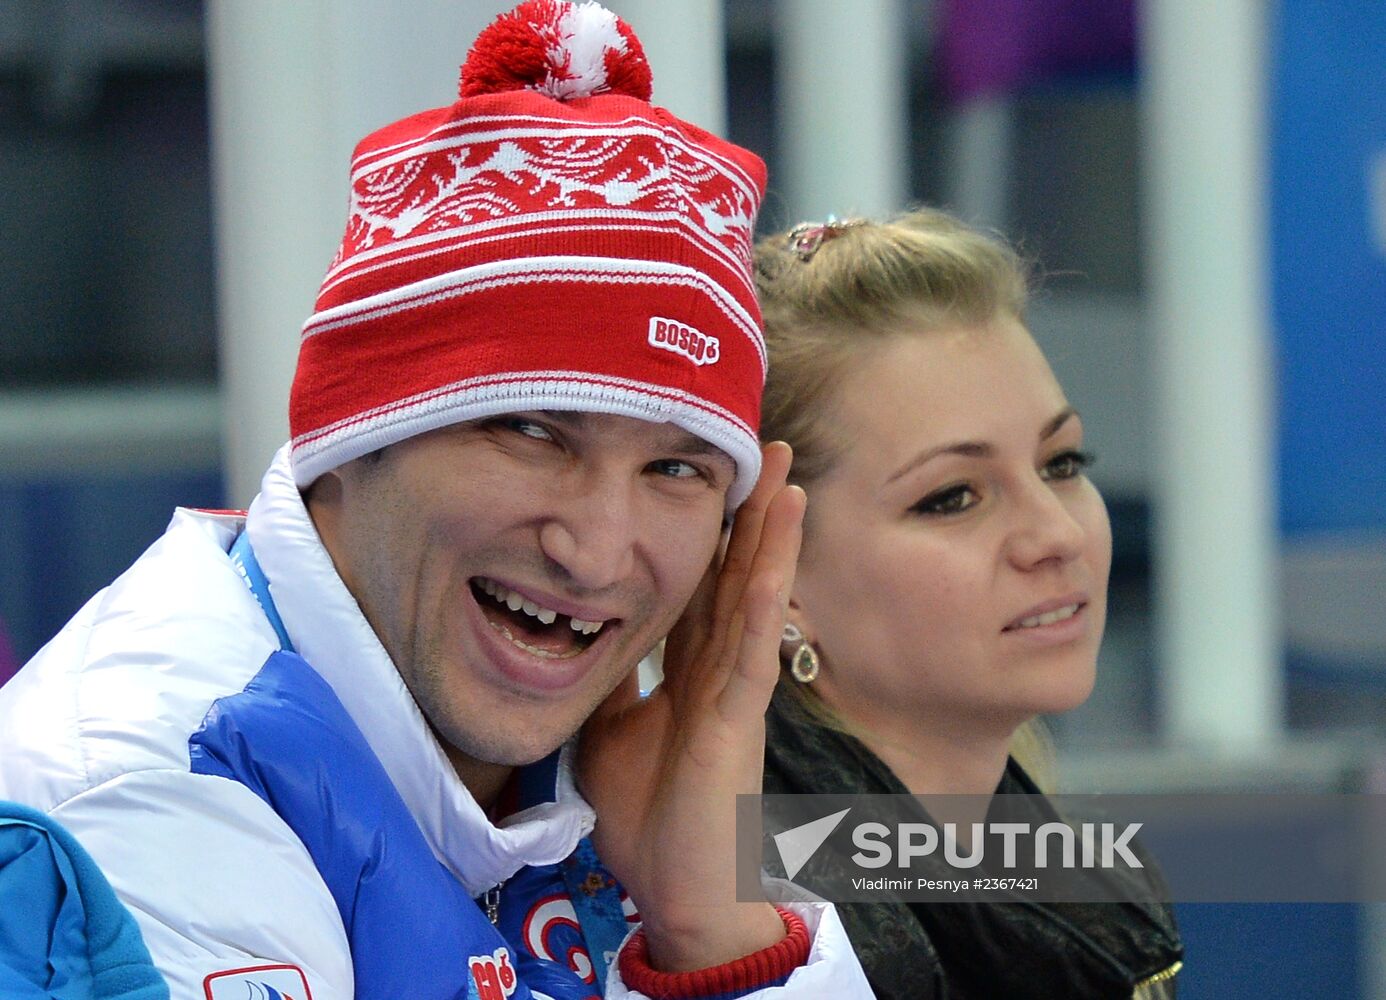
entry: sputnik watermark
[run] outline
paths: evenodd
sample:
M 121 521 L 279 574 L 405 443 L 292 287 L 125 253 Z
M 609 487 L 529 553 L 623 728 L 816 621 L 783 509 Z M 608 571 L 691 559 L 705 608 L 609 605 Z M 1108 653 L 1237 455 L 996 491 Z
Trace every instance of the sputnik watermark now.
M 1116 823 L 1081 823 L 1076 827 L 1055 820 L 1036 826 L 1025 822 L 971 823 L 968 852 L 961 851 L 957 823 L 942 823 L 942 855 L 952 868 L 976 868 L 984 863 L 987 844 L 999 841 L 1001 848 L 1000 868 L 1010 872 L 1020 867 L 1018 845 L 1023 839 L 1033 846 L 1033 868 L 1115 868 L 1119 861 L 1136 870 L 1145 867 L 1128 846 L 1142 823 L 1125 823 L 1118 834 Z M 934 825 L 920 822 L 898 824 L 893 832 L 885 823 L 867 822 L 854 827 L 851 840 L 860 850 L 851 859 L 864 868 L 881 868 L 894 863 L 901 868 L 908 868 L 916 858 L 930 857 L 939 848 L 940 832 Z M 1059 845 L 1057 860 L 1051 848 L 1056 839 Z
M 764 880 L 789 880 L 793 889 L 838 902 L 928 901 L 1213 902 L 1351 902 L 1386 901 L 1386 795 L 1305 794 L 1098 796 L 1018 794 L 989 796 L 829 795 L 738 796 L 737 892 L 742 899 L 763 898 Z
M 893 828 L 882 822 L 866 821 L 851 827 L 851 842 L 858 849 L 850 859 L 864 869 L 878 869 L 893 865 L 908 870 L 915 860 L 940 853 L 947 864 L 955 868 L 976 868 L 983 864 L 988 844 L 1000 844 L 1000 868 L 1011 872 L 1020 867 L 1020 845 L 1025 842 L 1032 846 L 1032 868 L 1113 868 L 1120 862 L 1135 870 L 1145 867 L 1129 846 L 1142 823 L 1081 823 L 1076 826 L 1054 820 L 1037 826 L 1023 822 L 971 823 L 965 852 L 957 823 L 900 822 Z M 793 879 L 827 838 L 835 831 L 850 811 L 850 807 L 773 835 L 787 878 Z M 862 883 L 865 888 L 896 888 L 877 885 Z M 1052 845 L 1058 841 L 1057 858 Z

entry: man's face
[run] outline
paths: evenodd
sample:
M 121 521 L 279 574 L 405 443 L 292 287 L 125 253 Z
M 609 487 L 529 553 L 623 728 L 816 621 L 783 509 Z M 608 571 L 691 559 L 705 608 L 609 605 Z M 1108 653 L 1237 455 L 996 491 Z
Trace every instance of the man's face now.
M 422 434 L 327 474 L 337 481 L 314 493 L 313 516 L 337 568 L 432 726 L 456 759 L 512 766 L 540 759 L 566 740 L 675 622 L 715 555 L 734 463 L 725 453 L 675 426 L 613 415 L 564 412 L 508 414 Z

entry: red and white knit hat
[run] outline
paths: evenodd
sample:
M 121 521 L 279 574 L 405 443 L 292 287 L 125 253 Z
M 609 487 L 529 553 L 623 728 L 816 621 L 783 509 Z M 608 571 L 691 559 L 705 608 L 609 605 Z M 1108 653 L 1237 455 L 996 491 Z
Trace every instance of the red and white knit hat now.
M 290 404 L 292 466 L 300 487 L 355 457 L 435 428 L 495 414 L 536 409 L 593 411 L 674 423 L 726 451 L 738 465 L 728 502 L 735 506 L 748 494 L 759 472 L 758 422 L 766 359 L 750 269 L 752 229 L 766 179 L 761 159 L 651 105 L 651 71 L 630 27 L 595 3 L 528 0 L 483 31 L 466 59 L 458 102 L 386 126 L 361 141 L 352 160 L 350 213 L 343 242 L 322 284 L 314 315 L 305 323 Z

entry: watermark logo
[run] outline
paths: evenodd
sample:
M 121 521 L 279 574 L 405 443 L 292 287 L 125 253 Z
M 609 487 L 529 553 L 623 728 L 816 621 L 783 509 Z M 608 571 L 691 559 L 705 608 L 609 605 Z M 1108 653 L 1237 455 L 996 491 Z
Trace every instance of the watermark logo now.
M 1023 866 L 1018 845 L 1025 843 L 1033 849 L 1032 862 L 1034 868 L 1115 868 L 1119 863 L 1136 870 L 1145 866 L 1130 848 L 1130 842 L 1142 824 L 1088 823 L 1073 825 L 1056 820 L 1035 826 L 1025 822 L 973 823 L 966 837 L 968 849 L 964 851 L 957 823 L 903 822 L 892 828 L 881 822 L 865 822 L 853 828 L 852 843 L 860 849 L 852 855 L 852 861 L 867 869 L 883 868 L 895 862 L 898 868 L 909 868 L 914 860 L 933 856 L 942 842 L 942 856 L 948 865 L 958 868 L 978 868 L 988 860 L 1010 873 Z M 1000 845 L 1000 858 L 987 857 L 987 845 Z
M 774 835 L 773 839 L 779 852 L 787 877 L 792 880 L 824 842 L 835 830 L 851 809 L 847 808 Z
M 1081 795 L 998 794 L 994 796 L 806 795 L 737 796 L 737 898 L 765 899 L 765 885 L 788 879 L 797 895 L 806 892 L 833 902 L 1279 902 L 1386 902 L 1386 858 L 1379 846 L 1386 838 L 1386 794 L 1287 794 Z

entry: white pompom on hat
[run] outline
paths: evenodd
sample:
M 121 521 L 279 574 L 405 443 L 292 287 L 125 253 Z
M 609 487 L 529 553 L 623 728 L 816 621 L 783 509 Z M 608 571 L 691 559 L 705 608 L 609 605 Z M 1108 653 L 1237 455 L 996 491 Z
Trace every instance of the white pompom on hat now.
M 738 468 L 728 501 L 733 507 L 746 497 L 759 473 L 758 423 L 766 360 L 751 272 L 752 228 L 766 182 L 761 159 L 652 105 L 649 66 L 630 27 L 596 3 L 528 0 L 480 34 L 462 69 L 459 101 L 388 125 L 362 140 L 353 157 L 347 230 L 304 329 L 290 403 L 291 461 L 299 486 L 354 458 L 428 430 L 499 413 L 549 409 L 619 414 L 678 425 L 727 452 Z

